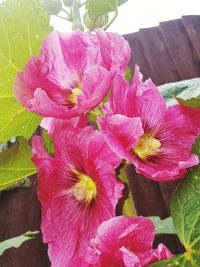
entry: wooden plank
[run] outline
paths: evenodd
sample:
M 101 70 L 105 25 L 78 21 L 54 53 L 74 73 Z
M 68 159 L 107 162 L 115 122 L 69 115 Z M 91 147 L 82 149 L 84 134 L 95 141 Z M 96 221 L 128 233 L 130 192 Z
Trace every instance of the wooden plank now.
M 162 195 L 165 205 L 166 211 L 167 209 L 168 216 L 170 216 L 170 201 L 173 193 L 175 189 L 178 185 L 180 182 L 180 180 L 175 180 L 177 181 L 160 182 L 160 184 L 159 182 L 160 188 Z
M 129 62 L 129 66 L 132 70 L 133 71 L 135 67 L 135 64 L 139 65 L 141 73 L 144 75 L 144 79 L 147 79 L 152 76 L 154 72 L 150 65 L 145 54 L 145 51 L 141 41 L 140 34 L 138 33 L 132 33 L 134 34 L 130 34 L 124 35 L 125 38 L 129 43 L 131 50 L 131 57 Z
M 33 185 L 29 188 L 25 188 L 15 189 L 8 191 L 3 192 L 0 196 L 0 241 L 13 237 L 17 236 L 27 231 L 32 230 L 32 231 L 40 229 L 40 205 L 37 199 L 36 186 L 36 176 L 33 179 Z M 38 235 L 35 239 L 25 242 L 21 247 L 16 249 L 14 248 L 7 250 L 0 258 L 0 266 L 3 267 L 26 267 L 24 266 L 33 267 L 46 267 L 50 266 L 46 251 L 46 246 L 42 242 L 41 235 Z
M 176 81 L 180 80 L 181 78 L 177 70 L 173 60 L 170 55 L 164 39 L 160 31 L 159 27 L 152 27 L 154 28 L 144 29 L 140 29 L 139 33 L 141 37 L 141 41 L 143 45 L 145 52 L 146 57 L 150 66 L 153 71 L 150 75 L 155 84 L 158 85 L 165 83 Z
M 131 192 L 133 196 L 135 205 L 138 215 L 149 216 L 155 216 L 153 215 L 159 216 L 163 218 L 167 217 L 168 215 L 162 196 L 158 183 L 146 178 L 140 174 L 137 174 L 133 165 L 132 166 L 128 168 L 127 173 L 128 182 L 130 187 Z
M 193 48 L 192 44 L 188 36 L 184 26 L 181 20 L 173 20 L 175 21 L 164 22 L 160 23 L 160 27 L 161 31 L 169 52 L 179 73 L 182 80 L 184 79 L 188 79 L 200 76 L 200 69 L 199 65 L 200 63 L 197 56 L 196 52 Z
M 182 22 L 184 26 L 188 36 L 195 50 L 198 57 L 198 63 L 199 65 L 200 55 L 200 20 L 200 16 L 195 15 L 193 16 L 183 16 L 182 18 Z M 194 60 L 196 61 L 195 58 Z M 199 67 L 200 69 L 200 66 Z

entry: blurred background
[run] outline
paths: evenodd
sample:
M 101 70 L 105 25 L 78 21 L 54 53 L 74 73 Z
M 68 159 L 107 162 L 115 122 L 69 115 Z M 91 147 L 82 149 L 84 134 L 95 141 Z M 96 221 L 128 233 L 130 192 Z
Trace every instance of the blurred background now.
M 117 32 L 121 34 L 125 34 L 135 32 L 142 28 L 158 26 L 159 22 L 171 20 L 180 18 L 184 15 L 200 15 L 200 0 L 170 0 L 166 1 L 156 0 L 130 0 L 120 7 L 118 16 L 114 23 L 113 23 L 108 31 Z M 66 31 L 71 31 L 71 24 L 67 22 L 52 15 L 51 22 L 52 26 L 54 26 L 55 30 Z

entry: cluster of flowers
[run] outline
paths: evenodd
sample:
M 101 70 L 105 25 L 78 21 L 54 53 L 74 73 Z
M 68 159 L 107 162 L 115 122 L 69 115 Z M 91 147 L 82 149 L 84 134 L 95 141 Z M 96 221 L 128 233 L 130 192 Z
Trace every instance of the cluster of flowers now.
M 155 250 L 152 246 L 155 233 L 154 225 L 149 219 L 141 217 L 129 217 L 121 216 L 115 217 L 116 204 L 122 195 L 123 185 L 115 176 L 115 170 L 123 159 L 134 164 L 137 171 L 154 180 L 161 181 L 182 178 L 187 168 L 199 163 L 198 157 L 191 153 L 191 147 L 200 130 L 200 115 L 197 109 L 177 105 L 167 108 L 164 100 L 151 80 L 144 81 L 136 65 L 132 86 L 125 80 L 124 75 L 131 53 L 127 41 L 117 34 L 96 30 L 96 33 L 85 33 L 78 31 L 69 34 L 54 32 L 49 34 L 42 45 L 40 56 L 31 58 L 25 67 L 23 72 L 18 74 L 15 82 L 14 89 L 16 97 L 29 111 L 38 113 L 44 117 L 41 126 L 46 129 L 53 138 L 55 151 L 53 156 L 49 155 L 43 145 L 41 136 L 34 136 L 32 141 L 33 151 L 33 160 L 38 169 L 39 175 L 38 195 L 42 205 L 42 230 L 44 242 L 48 243 L 48 252 L 53 267 L 69 267 L 80 266 L 84 267 L 113 266 L 140 267 L 162 259 L 171 257 L 172 253 L 161 243 Z M 88 125 L 87 115 L 99 107 L 105 113 L 97 119 L 99 131 Z M 108 102 L 102 105 L 106 97 Z

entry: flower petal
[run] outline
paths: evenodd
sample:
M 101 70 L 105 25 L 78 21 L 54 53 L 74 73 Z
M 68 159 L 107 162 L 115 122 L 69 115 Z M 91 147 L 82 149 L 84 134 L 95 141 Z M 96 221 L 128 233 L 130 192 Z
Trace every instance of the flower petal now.
M 156 156 L 152 160 L 144 162 L 141 161 L 136 158 L 132 161 L 135 165 L 139 172 L 152 179 L 158 181 L 173 180 L 182 178 L 187 168 L 194 166 L 199 164 L 199 160 L 197 156 L 191 153 L 192 146 L 194 143 L 196 138 L 200 132 L 200 109 L 191 108 L 178 105 L 175 105 L 167 109 L 160 124 L 159 123 L 156 130 L 155 128 L 155 136 L 161 143 L 161 148 Z
M 124 72 L 130 58 L 131 52 L 130 47 L 127 41 L 121 36 L 115 33 L 107 33 L 100 29 L 96 29 L 98 30 L 95 30 L 100 46 L 101 53 L 103 60 L 104 66 L 108 69 L 115 68 L 119 68 Z
M 158 249 L 153 250 L 152 247 L 153 242 L 155 233 L 154 225 L 149 219 L 141 217 L 134 217 L 134 218 L 122 216 L 118 216 L 103 222 L 98 228 L 96 237 L 92 239 L 90 243 L 90 247 L 86 248 L 85 252 L 83 255 L 84 261 L 88 263 L 88 266 L 104 266 L 108 267 L 111 266 L 142 267 L 147 265 L 152 262 L 157 261 L 161 259 L 171 257 L 172 255 L 170 251 L 165 247 L 163 245 L 159 245 Z
M 92 237 L 94 237 L 97 229 L 101 222 L 115 216 L 115 208 L 118 200 L 121 196 L 123 186 L 114 176 L 114 166 L 118 160 L 115 154 L 110 151 L 101 134 L 96 131 L 91 127 L 82 128 L 74 127 L 73 123 L 58 123 L 53 132 L 55 151 L 54 157 L 48 157 L 48 164 L 46 164 L 46 154 L 42 145 L 41 139 L 35 138 L 33 143 L 35 154 L 33 159 L 39 170 L 39 184 L 38 193 L 42 206 L 42 230 L 44 243 L 48 243 L 48 253 L 53 266 L 59 267 L 72 266 L 79 258 Z M 73 188 L 79 181 L 73 170 L 86 176 L 94 182 L 97 194 L 89 203 L 84 200 L 78 198 L 73 192 Z M 112 158 L 104 159 L 106 151 Z M 99 160 L 96 159 L 98 150 L 103 152 L 99 154 Z M 95 149 L 94 153 L 91 149 Z
M 139 117 L 131 118 L 124 116 L 125 115 L 116 114 L 116 115 L 104 117 L 99 118 L 98 121 L 100 125 L 100 129 L 107 143 L 110 147 L 121 159 L 132 160 L 133 156 L 131 150 L 137 143 L 140 137 L 141 135 L 142 137 L 143 131 L 141 121 Z

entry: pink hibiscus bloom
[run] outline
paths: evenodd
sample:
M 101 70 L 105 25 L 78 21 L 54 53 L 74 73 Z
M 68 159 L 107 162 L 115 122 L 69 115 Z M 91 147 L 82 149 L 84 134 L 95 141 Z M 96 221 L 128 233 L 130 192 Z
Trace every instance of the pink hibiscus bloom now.
M 101 102 L 108 92 L 116 72 L 124 72 L 128 61 L 130 57 L 130 49 L 128 43 L 124 38 L 117 34 L 111 33 L 107 33 L 99 29 L 96 34 L 86 33 L 79 31 L 68 33 L 51 32 L 46 38 L 42 44 L 40 56 L 31 58 L 26 65 L 24 71 L 18 74 L 14 86 L 14 93 L 19 102 L 28 110 L 39 114 L 46 117 L 50 117 L 66 119 L 78 116 L 89 111 L 97 106 Z
M 163 244 L 159 244 L 158 249 L 153 249 L 152 246 L 155 236 L 155 231 L 153 223 L 149 219 L 141 217 L 137 217 L 131 218 L 132 217 L 118 216 L 110 219 L 102 223 L 97 230 L 97 234 L 95 238 L 91 240 L 90 245 L 86 250 L 84 257 L 82 266 L 98 267 L 142 267 L 154 262 L 164 259 L 172 257 L 173 255 Z
M 150 79 L 143 83 L 140 76 L 139 69 L 136 67 L 135 73 L 132 86 L 121 77 L 117 76 L 113 83 L 113 87 L 109 101 L 105 106 L 106 116 L 99 118 L 100 127 L 106 141 L 111 148 L 118 156 L 131 162 L 135 165 L 138 172 L 151 179 L 159 181 L 171 180 L 181 178 L 184 174 L 187 168 L 198 164 L 199 160 L 197 156 L 191 153 L 191 147 L 200 131 L 200 109 L 198 109 L 176 105 L 166 108 L 165 101 L 153 83 Z
M 101 133 L 94 131 L 91 127 L 81 128 L 74 128 L 70 123 L 65 125 L 65 129 L 57 126 L 54 130 L 54 137 L 55 153 L 54 157 L 50 157 L 43 147 L 41 138 L 38 136 L 33 137 L 33 160 L 37 167 L 39 172 L 39 180 L 38 193 L 40 201 L 42 205 L 42 223 L 41 227 L 43 235 L 44 242 L 48 244 L 48 253 L 53 267 L 69 267 L 73 260 L 79 256 L 89 241 L 94 236 L 99 225 L 105 220 L 109 219 L 115 215 L 115 208 L 118 200 L 121 196 L 123 185 L 114 177 L 115 169 L 121 160 L 111 151 L 105 142 Z

